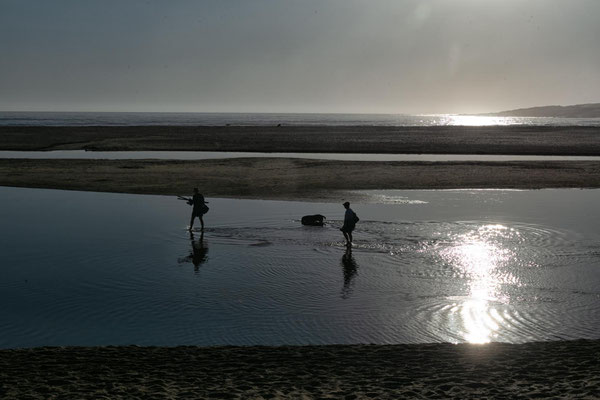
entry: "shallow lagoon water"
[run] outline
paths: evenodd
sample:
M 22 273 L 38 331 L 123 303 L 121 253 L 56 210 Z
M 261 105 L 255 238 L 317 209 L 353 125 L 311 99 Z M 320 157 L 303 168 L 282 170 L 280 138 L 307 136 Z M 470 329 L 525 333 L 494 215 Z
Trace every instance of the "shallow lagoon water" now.
M 497 155 L 443 154 L 378 154 L 356 153 L 324 153 L 240 152 L 194 151 L 96 151 L 74 150 L 34 151 L 12 151 L 0 150 L 0 158 L 29 159 L 93 159 L 97 160 L 104 159 L 113 160 L 136 159 L 183 160 L 195 160 L 274 157 L 279 158 L 299 158 L 356 161 L 418 161 L 437 162 L 460 161 L 598 161 L 600 157 L 596 156 L 561 156 L 527 155 Z
M 600 190 L 555 190 L 521 191 L 499 190 L 392 191 L 368 192 L 373 202 L 351 205 L 361 218 L 355 236 L 355 247 L 347 252 L 339 231 L 344 209 L 338 204 L 225 199 L 210 199 L 206 233 L 186 231 L 190 208 L 174 197 L 133 195 L 13 188 L 0 188 L 0 254 L 0 348 L 54 345 L 227 345 L 331 344 L 335 343 L 520 342 L 600 337 L 600 237 L 598 230 Z M 315 213 L 326 214 L 328 223 L 324 228 L 300 226 L 300 216 Z

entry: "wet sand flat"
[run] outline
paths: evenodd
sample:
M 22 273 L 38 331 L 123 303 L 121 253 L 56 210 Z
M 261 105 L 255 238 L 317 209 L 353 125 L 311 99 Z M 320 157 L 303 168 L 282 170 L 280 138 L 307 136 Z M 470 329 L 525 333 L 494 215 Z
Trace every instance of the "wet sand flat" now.
M 152 150 L 289 152 L 377 153 L 400 154 L 430 153 L 435 154 L 501 154 L 526 155 L 600 155 L 600 127 L 517 126 L 468 127 L 460 126 L 412 127 L 374 126 L 117 126 L 63 127 L 0 127 L 0 150 L 76 150 L 81 149 L 102 151 L 121 150 L 133 151 Z
M 126 160 L 72 160 L 0 159 L 0 185 L 7 186 L 147 194 L 175 195 L 189 192 L 194 187 L 200 187 L 205 196 L 239 198 L 337 200 L 343 197 L 356 199 L 357 195 L 349 192 L 360 190 L 393 189 L 510 188 L 528 189 L 551 188 L 600 188 L 600 161 L 528 161 L 506 162 L 371 162 L 270 158 L 241 158 L 192 161 Z
M 79 347 L 0 350 L 0 398 L 95 398 L 159 399 L 168 398 L 255 398 L 260 399 L 283 398 L 339 398 L 343 399 L 386 398 L 460 399 L 471 398 L 515 399 L 526 398 L 596 398 L 600 392 L 600 341 L 571 341 L 519 344 L 455 345 L 449 344 L 250 347 Z
M 262 158 L 251 159 L 184 161 L 0 160 L 0 185 L 96 191 L 160 194 L 188 193 L 191 187 L 201 187 L 206 196 L 250 198 L 338 200 L 339 191 L 374 189 L 522 188 L 537 188 L 600 187 L 600 164 L 596 162 L 543 162 L 358 162 Z M 173 150 L 290 152 L 475 154 L 552 155 L 600 155 L 600 127 L 533 127 L 529 126 L 457 127 L 304 126 L 92 126 L 88 127 L 0 127 L 0 150 L 95 150 L 110 151 Z M 347 192 L 343 197 L 352 198 Z

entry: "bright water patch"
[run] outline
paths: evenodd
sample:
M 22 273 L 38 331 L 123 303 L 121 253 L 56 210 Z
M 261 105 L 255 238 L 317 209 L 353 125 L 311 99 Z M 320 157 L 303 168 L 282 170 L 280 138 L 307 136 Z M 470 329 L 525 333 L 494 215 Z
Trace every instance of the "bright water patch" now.
M 127 344 L 150 345 L 210 345 L 461 342 L 520 342 L 562 339 L 599 338 L 597 327 L 600 322 L 600 237 L 597 230 L 600 190 L 503 191 L 499 190 L 429 191 L 384 191 L 367 193 L 374 202 L 351 205 L 361 218 L 355 233 L 355 247 L 346 250 L 340 230 L 344 208 L 336 204 L 224 199 L 209 199 L 211 209 L 205 218 L 207 231 L 188 233 L 185 228 L 191 209 L 173 197 L 90 193 L 28 189 L 0 188 L 2 230 L 0 234 L 0 302 L 0 347 Z M 304 227 L 298 221 L 303 214 L 326 214 L 326 227 Z
M 118 160 L 139 159 L 182 160 L 197 160 L 247 158 L 297 158 L 356 161 L 419 161 L 436 162 L 461 161 L 599 161 L 600 157 L 596 156 L 549 156 L 527 155 L 494 155 L 428 154 L 388 154 L 324 153 L 240 152 L 194 151 L 95 151 L 73 150 L 35 151 L 12 151 L 0 150 L 0 158 L 19 159 L 73 159 Z

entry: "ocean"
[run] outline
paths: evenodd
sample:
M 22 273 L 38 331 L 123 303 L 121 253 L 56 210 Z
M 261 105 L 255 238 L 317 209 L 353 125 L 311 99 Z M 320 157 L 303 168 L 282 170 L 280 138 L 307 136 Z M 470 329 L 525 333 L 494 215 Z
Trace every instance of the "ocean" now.
M 350 125 L 357 126 L 498 126 L 519 125 L 542 126 L 600 126 L 600 118 L 559 118 L 537 117 L 504 117 L 473 115 L 418 115 L 396 114 L 312 114 L 290 113 L 208 113 L 120 112 L 0 112 L 0 126 L 139 126 L 162 125 L 213 126 L 236 125 L 254 126 L 273 125 L 315 125 L 338 126 Z

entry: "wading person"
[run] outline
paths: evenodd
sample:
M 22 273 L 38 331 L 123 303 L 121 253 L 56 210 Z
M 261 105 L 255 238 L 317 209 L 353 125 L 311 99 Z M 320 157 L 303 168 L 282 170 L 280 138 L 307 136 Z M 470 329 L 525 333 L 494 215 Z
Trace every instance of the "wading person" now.
M 360 220 L 358 217 L 350 207 L 350 202 L 346 202 L 342 204 L 346 209 L 344 218 L 344 222 L 342 228 L 340 229 L 343 233 L 344 237 L 346 240 L 346 246 L 351 248 L 353 238 L 352 233 L 355 228 L 356 223 Z
M 206 202 L 203 195 L 199 193 L 198 188 L 194 188 L 194 192 L 193 197 L 187 200 L 188 204 L 192 205 L 193 207 L 189 229 L 191 232 L 196 217 L 200 218 L 201 226 L 202 231 L 204 227 L 203 215 L 207 213 L 209 209 L 206 205 Z

